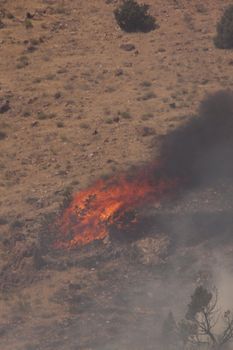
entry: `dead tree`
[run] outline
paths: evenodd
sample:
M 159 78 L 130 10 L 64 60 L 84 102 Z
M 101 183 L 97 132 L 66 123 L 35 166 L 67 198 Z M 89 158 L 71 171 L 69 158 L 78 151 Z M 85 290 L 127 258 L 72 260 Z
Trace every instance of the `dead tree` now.
M 202 286 L 200 286 L 195 289 L 194 293 L 191 297 L 191 301 L 188 305 L 188 310 L 183 320 L 179 324 L 177 328 L 183 343 L 183 349 L 187 350 L 192 349 L 222 350 L 229 342 L 233 341 L 233 313 L 229 310 L 223 313 L 223 315 L 218 306 L 218 294 L 216 289 L 210 292 Z M 223 329 L 221 333 L 217 333 L 218 325 Z

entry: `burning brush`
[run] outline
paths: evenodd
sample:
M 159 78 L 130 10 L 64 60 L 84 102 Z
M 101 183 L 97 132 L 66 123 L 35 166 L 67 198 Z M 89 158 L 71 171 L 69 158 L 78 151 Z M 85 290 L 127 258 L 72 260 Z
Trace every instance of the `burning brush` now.
M 122 174 L 117 177 L 114 177 L 108 180 L 100 180 L 95 183 L 89 188 L 78 193 L 74 197 L 70 205 L 58 220 L 58 224 L 63 236 L 62 240 L 55 242 L 55 248 L 71 248 L 84 245 L 96 240 L 101 240 L 105 238 L 109 235 L 109 227 L 113 225 L 120 229 L 124 229 L 124 226 L 134 225 L 137 221 L 137 217 L 133 215 L 126 215 L 144 204 L 159 202 L 164 195 L 176 187 L 176 181 L 167 179 L 157 179 L 157 184 L 152 176 L 155 168 L 149 168 L 139 171 L 135 176 L 130 176 L 126 174 Z M 125 221 L 126 216 L 128 222 Z
M 233 93 L 228 91 L 221 91 L 210 96 L 201 104 L 198 116 L 192 118 L 190 122 L 171 133 L 162 145 L 160 159 L 157 163 L 138 170 L 132 175 L 121 174 L 110 179 L 97 181 L 92 186 L 77 193 L 68 207 L 57 221 L 61 238 L 54 243 L 55 248 L 72 248 L 85 245 L 96 240 L 102 240 L 109 236 L 109 229 L 113 225 L 120 230 L 124 229 L 125 225 L 131 226 L 137 224 L 137 216 L 127 214 L 147 204 L 159 203 L 165 195 L 172 194 L 179 183 L 184 186 L 203 183 L 203 181 L 222 178 L 223 176 L 232 177 L 233 173 Z

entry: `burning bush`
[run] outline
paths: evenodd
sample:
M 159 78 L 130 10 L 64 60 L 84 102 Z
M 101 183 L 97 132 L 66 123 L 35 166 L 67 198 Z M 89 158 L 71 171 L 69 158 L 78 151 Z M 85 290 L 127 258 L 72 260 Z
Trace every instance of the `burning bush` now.
M 61 232 L 61 237 L 53 246 L 57 248 L 72 248 L 85 245 L 97 240 L 102 240 L 108 237 L 111 230 L 123 232 L 138 223 L 137 217 L 134 214 L 134 210 L 143 205 L 150 203 L 155 203 L 160 201 L 162 196 L 172 191 L 176 185 L 176 181 L 161 178 L 154 182 L 151 175 L 155 171 L 155 167 L 148 168 L 139 171 L 133 176 L 127 176 L 127 174 L 121 174 L 117 177 L 105 180 L 100 180 L 96 182 L 88 188 L 81 191 L 75 195 L 68 208 L 67 207 L 57 222 Z
M 225 49 L 229 49 L 233 48 L 233 5 L 230 5 L 225 11 L 221 19 L 217 25 L 217 34 L 215 38 L 214 39 L 215 46 L 218 48 Z
M 117 22 L 121 29 L 127 32 L 148 32 L 156 28 L 155 19 L 154 17 L 148 14 L 149 5 L 145 4 L 140 5 L 134 0 L 123 0 L 123 2 L 114 12 L 115 17 Z
M 161 148 L 161 160 L 163 163 L 163 172 L 172 177 L 183 177 L 197 182 L 214 179 L 224 176 L 232 176 L 233 172 L 233 165 L 232 161 L 233 155 L 233 91 L 220 91 L 207 97 L 201 104 L 199 110 L 199 115 L 192 117 L 188 123 L 173 131 L 166 139 Z

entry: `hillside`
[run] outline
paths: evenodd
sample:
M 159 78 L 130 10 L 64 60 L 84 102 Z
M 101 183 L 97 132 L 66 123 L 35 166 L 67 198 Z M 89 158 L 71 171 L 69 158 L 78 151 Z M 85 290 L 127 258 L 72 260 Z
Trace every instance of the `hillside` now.
M 155 349 L 153 337 L 150 326 L 157 317 L 151 310 L 153 303 L 163 303 L 162 297 L 150 299 L 151 290 L 162 290 L 157 273 L 145 263 L 142 257 L 133 264 L 127 255 L 137 249 L 144 254 L 151 242 L 134 243 L 128 247 L 109 242 L 99 243 L 81 251 L 57 252 L 42 258 L 47 262 L 45 267 L 37 269 L 41 257 L 35 259 L 41 238 L 41 227 L 46 215 L 55 215 L 68 195 L 81 190 L 97 179 L 143 164 L 158 156 L 158 146 L 165 136 L 196 113 L 200 103 L 207 94 L 223 89 L 232 89 L 233 59 L 232 50 L 221 50 L 214 47 L 213 40 L 216 30 L 216 24 L 230 0 L 209 0 L 205 1 L 169 0 L 147 1 L 151 6 L 150 11 L 156 18 L 159 28 L 149 33 L 125 33 L 117 26 L 113 13 L 119 1 L 93 0 L 89 1 L 55 0 L 5 0 L 0 2 L 0 42 L 1 46 L 0 75 L 0 232 L 0 269 L 1 273 L 0 324 L 1 350 L 84 350 L 99 349 L 104 350 Z M 160 258 L 169 247 L 163 231 L 155 243 L 153 254 L 162 250 Z M 136 337 L 144 315 L 149 326 L 143 325 L 147 332 L 148 344 Z M 143 310 L 138 303 L 140 293 L 149 302 Z M 201 246 L 196 250 L 200 260 L 205 247 Z M 118 333 L 122 342 L 111 341 Z M 129 341 L 125 329 L 129 329 Z M 178 304 L 183 297 L 178 297 Z M 186 280 L 188 292 L 190 287 Z

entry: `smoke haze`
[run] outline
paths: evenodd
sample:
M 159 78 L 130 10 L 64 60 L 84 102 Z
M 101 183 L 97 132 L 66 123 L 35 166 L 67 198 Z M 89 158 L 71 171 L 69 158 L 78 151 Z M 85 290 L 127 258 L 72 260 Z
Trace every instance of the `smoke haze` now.
M 119 349 L 123 350 L 134 349 L 159 350 L 168 349 L 161 335 L 163 322 L 171 309 L 178 321 L 185 315 L 186 307 L 190 300 L 190 296 L 198 285 L 203 285 L 207 288 L 216 287 L 218 291 L 219 306 L 222 312 L 229 309 L 233 310 L 232 292 L 233 288 L 232 259 L 232 253 L 228 245 L 232 240 L 233 223 L 232 218 L 232 206 L 233 192 L 232 188 L 233 164 L 233 91 L 220 91 L 208 96 L 201 104 L 197 115 L 193 116 L 188 123 L 172 132 L 161 146 L 161 162 L 163 166 L 162 172 L 169 177 L 177 177 L 185 179 L 188 186 L 182 196 L 172 203 L 168 209 L 162 208 L 161 212 L 157 214 L 161 230 L 170 236 L 174 249 L 166 263 L 166 273 L 163 277 L 148 281 L 142 276 L 137 286 L 140 296 L 135 296 L 130 287 L 126 292 L 130 297 L 130 301 L 127 306 L 127 312 L 133 313 L 136 308 L 146 311 L 135 328 L 135 322 L 127 325 L 112 344 L 108 344 L 105 349 L 112 350 Z M 181 350 L 174 345 L 170 349 Z

